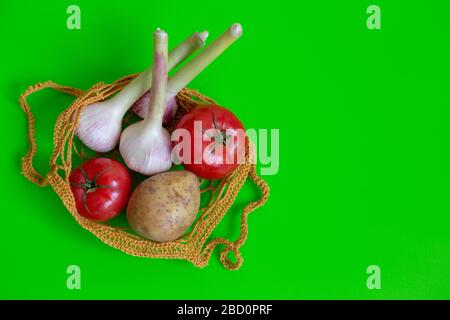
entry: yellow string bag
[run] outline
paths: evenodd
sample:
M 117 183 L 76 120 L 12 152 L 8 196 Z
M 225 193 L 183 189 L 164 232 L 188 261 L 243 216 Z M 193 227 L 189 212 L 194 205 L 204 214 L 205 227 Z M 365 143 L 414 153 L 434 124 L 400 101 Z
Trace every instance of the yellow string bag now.
M 125 228 L 114 227 L 105 223 L 91 221 L 78 214 L 68 179 L 72 168 L 72 155 L 81 156 L 74 145 L 74 130 L 77 126 L 80 114 L 85 107 L 93 103 L 107 98 L 123 88 L 139 74 L 134 74 L 118 80 L 111 84 L 100 82 L 85 92 L 79 89 L 59 85 L 51 81 L 40 83 L 29 87 L 20 97 L 19 102 L 26 115 L 28 122 L 28 130 L 29 148 L 28 152 L 22 159 L 22 171 L 25 177 L 35 184 L 42 187 L 50 185 L 60 198 L 67 209 L 81 226 L 92 233 L 103 242 L 128 254 L 136 256 L 152 258 L 186 259 L 196 266 L 201 268 L 207 265 L 211 255 L 216 246 L 225 245 L 220 254 L 220 260 L 224 267 L 230 270 L 237 270 L 242 265 L 243 259 L 238 249 L 246 242 L 248 231 L 248 214 L 265 203 L 269 195 L 269 188 L 266 182 L 257 175 L 254 159 L 254 148 L 251 144 L 247 144 L 247 152 L 245 164 L 240 164 L 232 174 L 220 180 L 218 184 L 210 184 L 200 191 L 210 193 L 210 200 L 206 207 L 200 209 L 199 216 L 191 231 L 175 241 L 160 243 L 148 240 L 127 232 Z M 32 163 L 37 149 L 35 138 L 34 117 L 26 100 L 29 95 L 46 88 L 50 88 L 75 96 L 76 100 L 64 111 L 58 117 L 54 128 L 53 141 L 54 148 L 50 160 L 50 172 L 44 176 L 35 170 Z M 230 208 L 248 177 L 252 180 L 262 193 L 261 199 L 248 204 L 241 213 L 240 232 L 238 238 L 234 241 L 222 238 L 208 240 L 212 232 Z M 180 117 L 201 103 L 215 103 L 213 100 L 191 89 L 185 89 L 177 95 L 179 107 L 174 120 L 167 127 L 171 132 Z M 228 255 L 231 251 L 235 256 L 235 263 Z

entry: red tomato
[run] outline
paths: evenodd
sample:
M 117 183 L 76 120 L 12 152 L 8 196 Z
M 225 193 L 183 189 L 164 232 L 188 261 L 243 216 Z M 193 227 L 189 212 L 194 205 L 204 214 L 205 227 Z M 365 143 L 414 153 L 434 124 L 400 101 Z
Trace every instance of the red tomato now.
M 182 162 L 185 168 L 202 178 L 209 179 L 215 179 L 222 178 L 232 172 L 245 157 L 245 134 L 243 125 L 237 117 L 230 111 L 223 107 L 211 104 L 197 107 L 182 117 L 175 129 L 186 129 L 190 134 L 190 154 L 187 154 L 183 148 L 180 152 Z M 196 163 L 199 159 L 202 163 Z M 174 146 L 178 143 L 174 141 Z
M 131 176 L 127 169 L 118 161 L 106 158 L 97 158 L 88 161 L 71 173 L 69 179 L 74 196 L 78 212 L 83 216 L 92 220 L 99 221 L 106 221 L 116 216 L 123 210 L 127 203 L 131 192 Z

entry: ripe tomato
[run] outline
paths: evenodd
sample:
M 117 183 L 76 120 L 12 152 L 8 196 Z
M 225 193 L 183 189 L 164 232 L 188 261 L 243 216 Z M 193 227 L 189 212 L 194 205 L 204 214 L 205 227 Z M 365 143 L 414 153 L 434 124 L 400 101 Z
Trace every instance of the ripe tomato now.
M 77 209 L 81 215 L 92 220 L 99 221 L 106 221 L 116 216 L 123 210 L 127 203 L 131 192 L 131 176 L 127 169 L 118 161 L 106 158 L 96 158 L 88 161 L 72 172 L 69 178 Z
M 190 146 L 190 152 L 187 153 L 185 149 L 180 153 L 182 162 L 185 168 L 202 178 L 209 179 L 215 179 L 222 178 L 233 171 L 245 157 L 245 133 L 243 125 L 237 117 L 230 111 L 223 107 L 212 104 L 197 107 L 182 117 L 177 125 L 176 129 L 185 129 L 189 132 Z M 174 142 L 175 147 L 178 142 Z

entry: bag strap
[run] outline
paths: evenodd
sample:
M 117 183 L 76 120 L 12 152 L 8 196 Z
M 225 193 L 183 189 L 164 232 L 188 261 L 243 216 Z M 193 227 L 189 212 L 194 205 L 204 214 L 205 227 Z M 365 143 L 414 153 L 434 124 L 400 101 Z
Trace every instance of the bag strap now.
M 49 88 L 72 95 L 77 97 L 83 94 L 83 90 L 71 87 L 60 85 L 52 81 L 46 81 L 28 87 L 26 91 L 19 97 L 19 103 L 26 115 L 28 123 L 28 132 L 29 148 L 27 154 L 22 159 L 22 174 L 30 181 L 39 186 L 43 187 L 48 185 L 48 176 L 50 173 L 44 176 L 37 171 L 33 166 L 33 159 L 37 150 L 37 146 L 35 136 L 35 119 L 26 100 L 29 95 L 47 88 Z
M 255 164 L 251 164 L 248 173 L 250 178 L 261 191 L 261 196 L 258 200 L 251 202 L 243 209 L 241 213 L 240 232 L 238 238 L 233 242 L 224 238 L 217 238 L 207 242 L 204 248 L 194 261 L 194 264 L 203 267 L 207 265 L 211 255 L 217 246 L 224 245 L 220 252 L 220 261 L 224 267 L 230 270 L 236 270 L 240 268 L 243 262 L 243 258 L 240 252 L 240 248 L 246 241 L 248 234 L 248 215 L 256 209 L 264 205 L 266 202 L 270 194 L 270 189 L 268 185 L 257 173 L 256 166 Z M 229 253 L 233 253 L 235 257 L 235 261 L 232 261 L 229 256 Z

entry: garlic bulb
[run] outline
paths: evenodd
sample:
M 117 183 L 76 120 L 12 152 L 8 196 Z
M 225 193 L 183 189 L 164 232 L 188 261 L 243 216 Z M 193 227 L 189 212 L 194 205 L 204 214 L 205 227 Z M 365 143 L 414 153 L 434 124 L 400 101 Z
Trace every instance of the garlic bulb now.
M 98 152 L 109 152 L 116 146 L 120 136 L 123 116 L 118 108 L 115 108 L 115 102 L 112 100 L 105 100 L 107 101 L 94 103 L 86 107 L 80 115 L 79 123 L 75 131 L 75 133 L 84 144 L 91 149 Z
M 84 144 L 91 149 L 98 152 L 107 152 L 112 150 L 118 144 L 122 125 L 122 120 L 126 112 L 140 96 L 141 96 L 151 87 L 152 77 L 152 69 L 151 67 L 143 72 L 113 97 L 111 99 L 91 104 L 84 109 L 80 116 L 79 123 L 75 131 L 75 133 Z M 168 68 L 169 70 L 178 65 L 199 48 L 203 46 L 208 35 L 207 31 L 200 33 L 195 33 L 185 40 L 170 53 L 168 60 Z
M 144 175 L 150 175 L 166 171 L 170 169 L 172 164 L 171 155 L 171 144 L 170 135 L 167 130 L 162 127 L 162 123 L 166 102 L 167 78 L 168 60 L 167 55 L 168 37 L 167 33 L 158 28 L 154 35 L 154 57 L 152 83 L 152 89 L 148 106 L 149 112 L 146 118 L 127 127 L 122 133 L 120 140 L 119 149 L 123 159 L 129 168 Z

